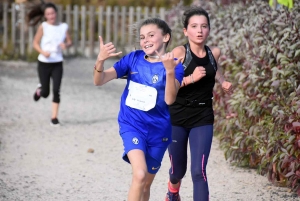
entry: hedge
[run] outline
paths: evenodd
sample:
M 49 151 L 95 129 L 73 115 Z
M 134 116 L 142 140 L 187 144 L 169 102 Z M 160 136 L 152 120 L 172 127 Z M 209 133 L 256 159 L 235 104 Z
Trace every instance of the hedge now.
M 284 7 L 278 10 L 273 10 L 265 1 L 254 1 L 250 3 L 232 4 L 226 8 L 214 3 L 199 4 L 208 11 L 211 19 L 211 29 L 208 44 L 220 47 L 223 52 L 219 62 L 225 71 L 226 79 L 232 83 L 234 87 L 233 95 L 228 95 L 223 92 L 219 84 L 217 83 L 214 91 L 215 133 L 220 140 L 220 145 L 224 152 L 226 158 L 233 164 L 245 167 L 256 168 L 260 174 L 266 175 L 270 182 L 276 185 L 289 187 L 300 196 L 300 29 L 300 3 L 295 2 L 294 9 L 290 10 Z M 183 44 L 187 41 L 183 36 L 180 17 L 183 9 L 182 5 L 172 9 L 168 21 L 174 31 L 172 47 Z

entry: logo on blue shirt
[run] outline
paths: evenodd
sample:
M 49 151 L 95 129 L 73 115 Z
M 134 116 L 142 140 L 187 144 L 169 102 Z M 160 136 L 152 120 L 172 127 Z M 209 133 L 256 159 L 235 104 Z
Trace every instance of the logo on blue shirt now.
M 152 78 L 152 83 L 156 83 L 158 80 L 158 75 L 154 75 Z
M 134 144 L 138 144 L 139 142 L 139 141 L 135 136 L 132 140 L 132 141 Z

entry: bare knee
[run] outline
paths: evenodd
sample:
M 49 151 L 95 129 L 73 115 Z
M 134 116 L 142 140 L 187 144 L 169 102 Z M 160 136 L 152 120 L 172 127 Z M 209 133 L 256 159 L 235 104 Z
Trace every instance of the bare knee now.
M 133 172 L 133 181 L 139 183 L 141 185 L 145 186 L 146 182 L 146 171 L 141 169 L 137 170 Z

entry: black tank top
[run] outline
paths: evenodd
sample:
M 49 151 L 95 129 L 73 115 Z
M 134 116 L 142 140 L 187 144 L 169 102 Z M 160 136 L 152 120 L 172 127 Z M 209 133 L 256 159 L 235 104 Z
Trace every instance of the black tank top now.
M 205 57 L 201 58 L 198 57 L 191 51 L 192 58 L 188 66 L 186 67 L 184 75 L 186 77 L 193 73 L 194 69 L 198 66 L 203 66 L 206 71 L 206 76 L 201 79 L 193 84 L 188 85 L 179 89 L 176 100 L 173 104 L 169 106 L 169 109 L 171 117 L 171 121 L 173 126 L 180 126 L 190 128 L 204 125 L 208 125 L 213 124 L 214 120 L 214 114 L 212 106 L 204 107 L 195 107 L 184 105 L 179 103 L 178 99 L 186 99 L 191 100 L 204 101 L 211 100 L 213 96 L 213 88 L 215 84 L 215 78 L 216 70 L 210 61 L 208 52 L 208 48 L 204 48 L 206 49 L 206 53 Z M 187 44 L 183 46 L 187 49 Z M 187 55 L 184 56 L 187 57 Z

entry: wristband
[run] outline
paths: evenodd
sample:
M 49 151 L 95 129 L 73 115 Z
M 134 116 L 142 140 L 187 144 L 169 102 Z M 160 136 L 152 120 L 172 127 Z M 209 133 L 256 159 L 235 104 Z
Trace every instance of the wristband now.
M 192 83 L 194 84 L 194 80 L 192 76 L 192 74 L 188 75 L 190 76 L 191 82 Z
M 96 71 L 100 73 L 104 71 L 103 70 L 99 70 L 101 71 L 97 70 L 96 66 L 95 64 L 94 68 Z

